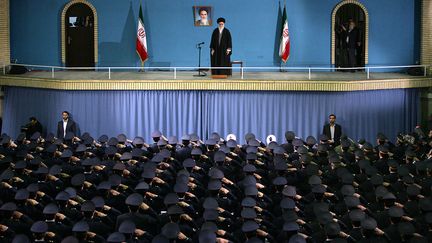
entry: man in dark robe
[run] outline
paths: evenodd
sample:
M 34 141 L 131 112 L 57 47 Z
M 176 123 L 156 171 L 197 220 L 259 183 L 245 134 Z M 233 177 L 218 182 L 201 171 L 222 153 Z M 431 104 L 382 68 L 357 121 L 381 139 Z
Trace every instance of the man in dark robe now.
M 219 18 L 217 21 L 219 27 L 215 29 L 212 34 L 210 47 L 211 51 L 211 57 L 212 75 L 228 75 L 231 73 L 229 69 L 218 69 L 213 67 L 230 67 L 230 57 L 232 53 L 232 44 L 230 31 L 224 27 L 225 22 L 225 18 Z

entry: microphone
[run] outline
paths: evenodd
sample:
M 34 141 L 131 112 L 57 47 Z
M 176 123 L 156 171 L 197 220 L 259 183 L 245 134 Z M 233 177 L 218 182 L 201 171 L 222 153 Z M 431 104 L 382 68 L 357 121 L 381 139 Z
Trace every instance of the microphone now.
M 204 42 L 200 42 L 202 43 L 198 43 L 197 45 L 201 45 L 206 43 Z

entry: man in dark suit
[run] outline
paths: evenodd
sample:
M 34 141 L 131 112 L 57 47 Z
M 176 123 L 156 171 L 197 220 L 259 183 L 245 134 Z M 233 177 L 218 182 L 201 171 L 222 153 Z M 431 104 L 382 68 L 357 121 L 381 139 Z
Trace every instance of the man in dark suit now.
M 75 135 L 77 135 L 77 129 L 76 124 L 70 117 L 70 113 L 67 111 L 63 111 L 62 114 L 62 120 L 58 122 L 57 133 L 57 138 L 59 138 L 63 139 L 68 132 L 72 132 Z
M 340 139 L 342 132 L 342 127 L 338 124 L 335 123 L 336 119 L 336 115 L 332 114 L 330 115 L 329 116 L 329 124 L 324 125 L 323 130 L 323 134 L 324 134 L 328 137 L 329 141 L 329 143 L 335 147 L 339 145 L 340 143 Z
M 357 61 L 357 55 L 358 55 L 357 51 L 361 44 L 360 39 L 360 35 L 359 30 L 356 26 L 355 22 L 351 19 L 348 22 L 348 28 L 342 27 L 343 28 L 346 45 L 346 49 L 348 58 L 348 67 L 354 67 L 358 66 Z M 353 69 L 354 70 L 349 70 L 352 72 L 356 71 Z

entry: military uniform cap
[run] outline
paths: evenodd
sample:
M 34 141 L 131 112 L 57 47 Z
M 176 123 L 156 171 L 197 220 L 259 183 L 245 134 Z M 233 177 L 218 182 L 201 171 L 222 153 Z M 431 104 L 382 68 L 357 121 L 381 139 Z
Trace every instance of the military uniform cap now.
M 53 144 L 58 146 L 62 144 L 63 143 L 63 139 L 59 138 L 57 138 L 54 142 Z
M 144 140 L 142 137 L 138 137 L 138 136 L 134 138 L 132 142 L 132 143 L 134 146 L 139 145 L 143 145 L 145 141 Z
M 74 175 L 71 179 L 71 184 L 74 186 L 80 186 L 84 183 L 85 179 L 85 175 L 81 173 L 79 174 Z
M 409 175 L 405 175 L 402 177 L 402 181 L 407 184 L 413 184 L 415 182 L 413 177 L 412 176 L 408 174 Z
M 191 155 L 202 155 L 202 152 L 200 148 L 193 148 L 191 152 Z
M 12 243 L 29 243 L 31 242 L 29 238 L 27 238 L 29 237 L 23 234 L 18 234 L 17 236 L 16 234 L 12 241 Z
M 27 165 L 26 161 L 20 160 L 22 161 L 18 161 L 14 166 L 14 169 L 23 169 L 27 167 Z
M 11 179 L 13 176 L 14 178 L 14 172 L 12 170 L 8 169 L 2 172 L 4 173 L 1 173 L 0 178 L 1 181 L 7 181 Z
M 328 147 L 324 144 L 318 144 L 317 149 L 318 152 L 327 152 L 328 151 Z
M 164 157 L 160 154 L 159 153 L 155 155 L 151 160 L 151 161 L 155 163 L 159 163 L 163 161 L 164 159 Z
M 323 214 L 325 213 L 329 213 L 329 204 L 328 204 L 324 202 L 318 202 L 313 205 L 313 210 L 316 216 L 317 215 Z
M 94 204 L 96 209 L 97 208 L 101 208 L 105 205 L 105 201 L 103 197 L 99 196 L 96 196 L 91 199 L 91 200 Z
M 194 133 L 190 134 L 190 141 L 195 142 L 199 141 L 200 139 L 198 135 Z
M 279 146 L 277 142 L 271 141 L 273 142 L 270 142 L 267 146 L 268 149 L 273 150 L 277 147 Z
M 290 221 L 292 222 L 285 222 L 283 225 L 283 231 L 298 231 L 300 229 L 298 224 L 294 221 Z
M 256 178 L 252 175 L 247 175 L 243 180 L 243 186 L 246 187 L 251 186 L 255 186 L 256 188 L 256 182 L 257 184 Z
M 70 196 L 70 198 L 75 198 L 77 196 L 76 189 L 72 187 L 67 187 L 64 191 L 68 193 Z
M 351 185 L 343 185 L 340 190 L 342 195 L 345 196 L 352 196 L 355 192 L 355 190 L 353 186 Z
M 26 139 L 26 134 L 25 133 L 21 133 L 17 136 L 16 140 L 17 142 L 21 142 L 24 141 L 25 137 Z
M 137 193 L 134 193 L 130 195 L 126 198 L 125 203 L 128 205 L 133 206 L 137 206 L 141 205 L 141 204 L 143 201 L 143 196 Z
M 120 160 L 123 161 L 131 160 L 132 158 L 132 154 L 129 152 L 124 152 L 121 156 Z
M 326 189 L 324 185 L 320 184 L 316 185 L 313 185 L 312 190 L 313 193 L 317 193 L 322 194 L 326 192 Z
M 388 209 L 388 215 L 391 217 L 395 218 L 399 218 L 403 216 L 404 214 L 403 209 L 397 206 L 392 206 L 392 207 Z
M 51 204 L 46 205 L 43 210 L 43 214 L 55 214 L 59 212 L 59 210 L 58 206 L 54 203 L 49 203 Z
M 280 207 L 283 209 L 295 209 L 296 206 L 294 200 L 290 198 L 284 197 L 286 198 L 283 198 L 280 202 Z
M 345 196 L 344 199 L 345 205 L 349 208 L 356 208 L 359 204 L 360 206 L 360 202 L 359 198 L 358 198 L 354 196 Z
M 72 236 L 69 236 L 65 238 L 60 242 L 63 243 L 79 243 L 79 241 L 76 237 Z
M 293 186 L 288 185 L 287 187 L 286 185 L 282 191 L 282 194 L 285 196 L 289 197 L 293 197 L 297 195 L 296 188 L 297 187 Z
M 118 243 L 124 242 L 126 238 L 125 237 L 122 233 L 118 232 L 113 232 L 115 233 L 112 233 L 108 236 L 107 241 L 107 242 Z
M 3 145 L 10 144 L 8 143 L 12 140 L 11 139 L 10 137 L 6 135 L 7 136 L 3 136 L 3 138 L 1 140 L 1 144 Z
M 212 167 L 209 171 L 208 175 L 209 175 L 211 179 L 223 179 L 224 177 L 224 173 L 219 169 L 215 167 Z
M 409 168 L 405 165 L 399 165 L 397 168 L 398 175 L 402 177 L 404 176 L 408 176 L 410 173 Z
M 196 166 L 196 164 L 195 160 L 194 160 L 191 158 L 187 158 L 187 159 L 183 161 L 183 167 L 188 168 L 194 168 L 192 167 Z
M 316 137 L 310 136 L 309 135 L 306 139 L 306 144 L 312 146 L 310 145 L 315 145 L 317 142 L 315 138 Z
M 300 139 L 297 138 L 293 140 L 292 143 L 294 146 L 299 147 L 304 145 L 304 142 Z
M 110 181 L 111 185 L 112 186 L 116 186 L 120 185 L 122 181 L 122 177 L 120 175 L 116 174 L 113 174 L 109 176 L 108 180 Z
M 365 218 L 365 219 L 361 221 L 361 227 L 364 229 L 368 230 L 372 230 L 376 229 L 377 225 L 377 223 L 375 219 L 371 217 L 369 217 Z
M 72 132 L 67 132 L 63 139 L 66 141 L 69 141 L 73 139 L 74 137 L 74 133 Z
M 245 136 L 245 138 L 246 144 L 249 140 L 254 139 L 255 139 L 255 135 L 252 133 L 247 133 Z
M 99 142 L 102 143 L 106 143 L 108 140 L 108 136 L 106 135 L 101 135 L 98 139 Z
M 45 167 L 41 167 L 43 166 L 39 167 L 36 171 L 32 172 L 35 174 L 47 174 L 49 173 L 49 169 Z
M 312 157 L 308 154 L 301 154 L 300 161 L 301 161 L 306 164 L 310 163 L 311 161 L 312 163 Z
M 381 185 L 382 185 L 384 181 L 382 176 L 378 174 L 373 175 L 370 179 L 371 183 L 376 186 Z
M 209 139 L 205 141 L 205 145 L 212 146 L 212 145 L 216 145 L 217 141 L 214 139 Z
M 144 167 L 144 169 L 141 175 L 141 177 L 147 179 L 151 179 L 155 177 L 155 172 L 156 166 L 154 165 L 149 164 L 151 163 L 147 163 Z M 149 165 L 151 166 L 148 166 Z
M 176 136 L 170 136 L 168 139 L 168 144 L 172 145 L 176 145 L 178 142 L 178 140 Z
M 363 211 L 359 209 L 356 209 L 349 212 L 349 217 L 351 221 L 360 222 L 364 219 L 365 219 L 366 215 Z
M 111 137 L 108 141 L 108 146 L 117 146 L 118 142 L 118 139 L 114 137 Z
M 432 210 L 432 199 L 428 198 L 423 198 L 419 200 L 419 206 L 422 211 L 427 212 L 431 212 Z
M 19 189 L 16 193 L 14 199 L 17 200 L 25 200 L 29 198 L 29 192 L 25 189 Z
M 133 148 L 131 152 L 132 158 L 138 158 L 142 156 L 144 152 L 144 150 L 140 148 Z
M 219 180 L 214 179 L 210 180 L 208 184 L 208 188 L 206 189 L 213 191 L 221 189 L 222 185 L 221 181 Z
M 420 193 L 420 188 L 418 186 L 414 185 L 408 185 L 407 190 L 407 194 L 410 196 L 418 196 Z
M 252 139 L 248 140 L 248 145 L 254 147 L 259 147 L 260 145 L 260 143 L 255 139 Z
M 248 220 L 244 222 L 242 226 L 242 231 L 245 232 L 251 232 L 256 231 L 259 227 L 259 226 L 256 222 L 251 220 Z
M 199 242 L 200 243 L 216 242 L 216 236 L 215 232 L 208 230 L 201 230 L 199 234 L 198 240 Z
M 294 211 L 296 210 L 285 210 L 283 213 L 282 217 L 285 223 L 286 222 L 295 222 L 298 218 L 298 216 L 296 212 Z
M 278 176 L 280 177 L 277 177 L 272 181 L 273 185 L 278 186 L 282 186 L 287 184 L 287 179 L 284 177 Z
M 205 209 L 203 214 L 203 218 L 207 221 L 215 221 L 218 217 L 219 215 L 217 210 L 215 209 Z
M 111 189 L 111 185 L 112 186 L 110 181 L 102 181 L 97 187 L 98 190 L 107 190 Z
M 384 154 L 388 154 L 390 151 L 388 147 L 389 146 L 381 145 L 378 147 L 379 152 L 383 153 Z
M 245 243 L 263 243 L 265 242 L 261 239 L 257 237 L 251 237 L 253 238 L 249 238 Z
M 378 186 L 375 190 L 375 196 L 378 198 L 383 198 L 385 194 L 389 193 L 388 192 L 387 188 L 386 188 L 383 186 Z
M 377 168 L 370 166 L 369 166 L 365 168 L 365 172 L 368 176 L 372 176 L 378 173 L 378 172 Z
M 327 211 L 328 212 L 323 212 L 318 214 L 316 213 L 317 216 L 316 216 L 319 223 L 323 225 L 325 225 L 329 223 L 334 222 L 333 219 L 332 215 L 331 213 Z
M 167 205 L 171 205 L 175 204 L 179 202 L 179 198 L 177 194 L 175 193 L 168 193 L 164 198 L 164 204 Z
M 147 183 L 143 181 L 141 182 L 140 182 L 136 185 L 135 190 L 148 190 L 150 188 L 148 184 L 149 183 Z
M 86 151 L 87 149 L 87 147 L 83 144 L 79 144 L 75 151 L 77 153 L 81 153 Z
M 257 155 L 253 153 L 249 153 L 246 155 L 246 159 L 249 160 L 256 160 L 257 159 Z
M 363 145 L 363 150 L 365 150 L 369 151 L 373 150 L 373 148 L 372 144 L 368 143 L 370 142 L 365 142 Z
M 186 193 L 188 191 L 188 187 L 187 183 L 176 183 L 173 188 L 174 192 L 179 193 Z
M 328 136 L 324 134 L 322 134 L 319 136 L 319 140 L 325 142 L 329 140 Z
M 287 163 L 284 161 L 276 161 L 275 159 L 274 165 L 274 169 L 277 171 L 285 171 L 288 167 Z
M 396 160 L 391 159 L 387 161 L 387 164 L 389 167 L 396 168 L 400 165 L 399 164 Z
M 295 133 L 292 131 L 288 131 L 285 133 L 285 137 L 287 141 L 291 141 L 295 139 Z
M 400 222 L 398 225 L 398 229 L 399 233 L 403 236 L 408 236 L 413 235 L 416 231 L 416 230 L 413 224 L 409 222 Z
M 50 143 L 52 143 L 55 139 L 55 135 L 53 133 L 49 133 L 45 138 L 45 142 L 46 141 Z
M 394 194 L 390 192 L 387 192 L 383 197 L 384 200 L 396 200 L 396 198 Z
M 158 235 L 157 235 L 153 238 L 151 242 L 154 243 L 170 243 L 170 240 L 168 238 L 161 234 L 160 234 Z
M 57 151 L 57 146 L 54 144 L 50 144 L 43 150 L 47 153 L 53 153 Z
M 258 190 L 255 185 L 251 186 L 247 186 L 244 190 L 244 194 L 247 196 L 256 196 L 258 194 Z
M 156 130 L 157 131 L 153 131 L 151 134 L 151 137 L 154 138 L 158 138 L 162 136 L 162 133 L 160 131 Z
M 252 173 L 256 171 L 256 167 L 254 165 L 250 164 L 245 164 L 247 165 L 243 166 L 243 172 L 250 173 Z
M 86 221 L 82 220 L 83 221 L 80 221 L 74 224 L 73 228 L 72 229 L 73 232 L 88 232 L 90 228 L 88 223 Z
M 13 211 L 17 210 L 17 207 L 15 203 L 13 202 L 8 202 L 4 204 L 0 207 L 0 210 L 5 211 Z
M 347 139 L 341 139 L 341 146 L 344 148 L 349 148 L 351 146 L 351 142 Z
M 283 147 L 279 146 L 273 149 L 273 154 L 277 155 L 281 155 L 287 152 L 285 150 Z
M 39 189 L 39 185 L 36 183 L 32 183 L 30 184 L 26 187 L 26 188 L 28 192 L 34 193 L 38 191 Z
M 237 142 L 235 140 L 231 139 L 227 141 L 227 147 L 230 148 L 235 148 L 237 146 Z
M 180 229 L 178 224 L 176 223 L 171 222 L 164 225 L 161 230 L 161 233 L 170 240 L 172 240 L 177 239 L 179 232 L 180 234 Z
M 217 141 L 218 143 L 220 141 L 221 137 L 217 132 L 213 132 L 210 136 L 210 138 L 211 138 Z
M 432 224 L 432 212 L 428 212 L 430 213 L 425 214 L 424 218 L 425 216 L 425 222 L 428 224 Z
M 246 207 L 242 209 L 241 213 L 241 217 L 244 219 L 255 219 L 257 216 L 256 212 L 254 208 L 248 208 Z
M 117 148 L 114 146 L 110 146 L 106 148 L 105 149 L 105 155 L 110 156 L 112 156 L 116 154 L 117 152 Z
M 332 222 L 334 223 L 330 223 L 326 224 L 324 228 L 327 235 L 331 236 L 335 236 L 339 235 L 340 231 L 341 231 L 340 227 L 338 223 Z
M 30 160 L 29 164 L 32 165 L 33 165 L 37 166 L 41 164 L 42 160 L 39 158 L 37 157 L 35 158 L 31 160 Z
M 250 197 L 246 197 L 242 200 L 241 205 L 241 206 L 246 207 L 255 207 L 256 205 L 256 200 L 254 198 Z
M 81 208 L 81 212 L 93 212 L 95 209 L 95 204 L 91 201 L 86 201 L 82 203 Z
M 48 230 L 48 226 L 46 222 L 42 221 L 38 221 L 34 223 L 33 224 L 30 229 L 31 232 L 36 233 L 46 233 Z
M 181 140 L 186 141 L 190 141 L 191 137 L 190 139 L 190 135 L 186 134 L 184 134 L 181 138 Z
M 217 209 L 219 206 L 217 200 L 211 197 L 207 197 L 204 201 L 203 206 L 204 209 Z
M 157 146 L 166 146 L 168 144 L 166 140 L 162 139 L 161 139 L 157 142 Z
M 41 133 L 40 132 L 36 132 L 32 134 L 29 140 L 36 140 L 40 138 L 41 137 Z
M 61 158 L 69 158 L 73 156 L 73 154 L 71 150 L 67 149 L 63 151 L 61 155 Z
M 312 175 L 312 177 L 311 175 L 308 181 L 309 185 L 319 185 L 323 182 L 322 181 L 320 177 L 316 175 Z
M 91 166 L 95 165 L 94 160 L 90 159 L 85 159 L 81 161 L 81 165 L 86 166 Z
M 117 137 L 118 142 L 121 143 L 125 143 L 127 140 L 127 136 L 124 134 L 119 134 Z
M 303 155 L 301 156 L 305 155 L 308 155 L 308 151 L 309 152 L 307 148 L 303 146 L 299 146 L 296 151 L 298 152 L 296 153 Z M 308 161 L 304 161 L 306 162 L 310 162 L 311 160 L 311 159 Z M 310 159 L 310 156 L 309 157 Z
M 125 234 L 132 234 L 134 233 L 136 228 L 135 223 L 131 220 L 126 220 L 122 222 L 119 227 L 119 232 Z
M 122 171 L 125 169 L 126 169 L 126 168 L 125 164 L 118 162 L 113 166 L 113 170 L 117 170 Z
M 204 222 L 201 227 L 201 231 L 207 230 L 212 232 L 216 232 L 218 229 L 218 228 L 214 222 L 208 221 L 209 222 Z
M 294 234 L 296 235 L 291 236 L 288 242 L 289 243 L 306 243 L 306 239 L 302 236 L 298 234 Z
M 257 147 L 249 146 L 246 148 L 246 153 L 249 154 L 256 154 L 258 151 Z

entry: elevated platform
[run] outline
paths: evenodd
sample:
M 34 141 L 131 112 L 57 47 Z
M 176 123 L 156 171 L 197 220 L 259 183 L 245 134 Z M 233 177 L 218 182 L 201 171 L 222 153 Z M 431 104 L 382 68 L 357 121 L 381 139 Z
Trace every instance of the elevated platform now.
M 370 73 L 369 80 L 365 72 L 315 72 L 310 75 L 306 72 L 250 72 L 244 73 L 243 80 L 237 71 L 227 79 L 212 79 L 210 75 L 202 77 L 193 77 L 196 72 L 186 71 L 168 72 L 160 71 L 138 72 L 113 72 L 109 73 L 104 71 L 57 71 L 53 73 L 48 71 L 33 71 L 18 75 L 0 75 L 0 85 L 63 90 L 235 90 L 264 91 L 353 91 L 432 87 L 432 77 L 412 76 L 402 73 Z

